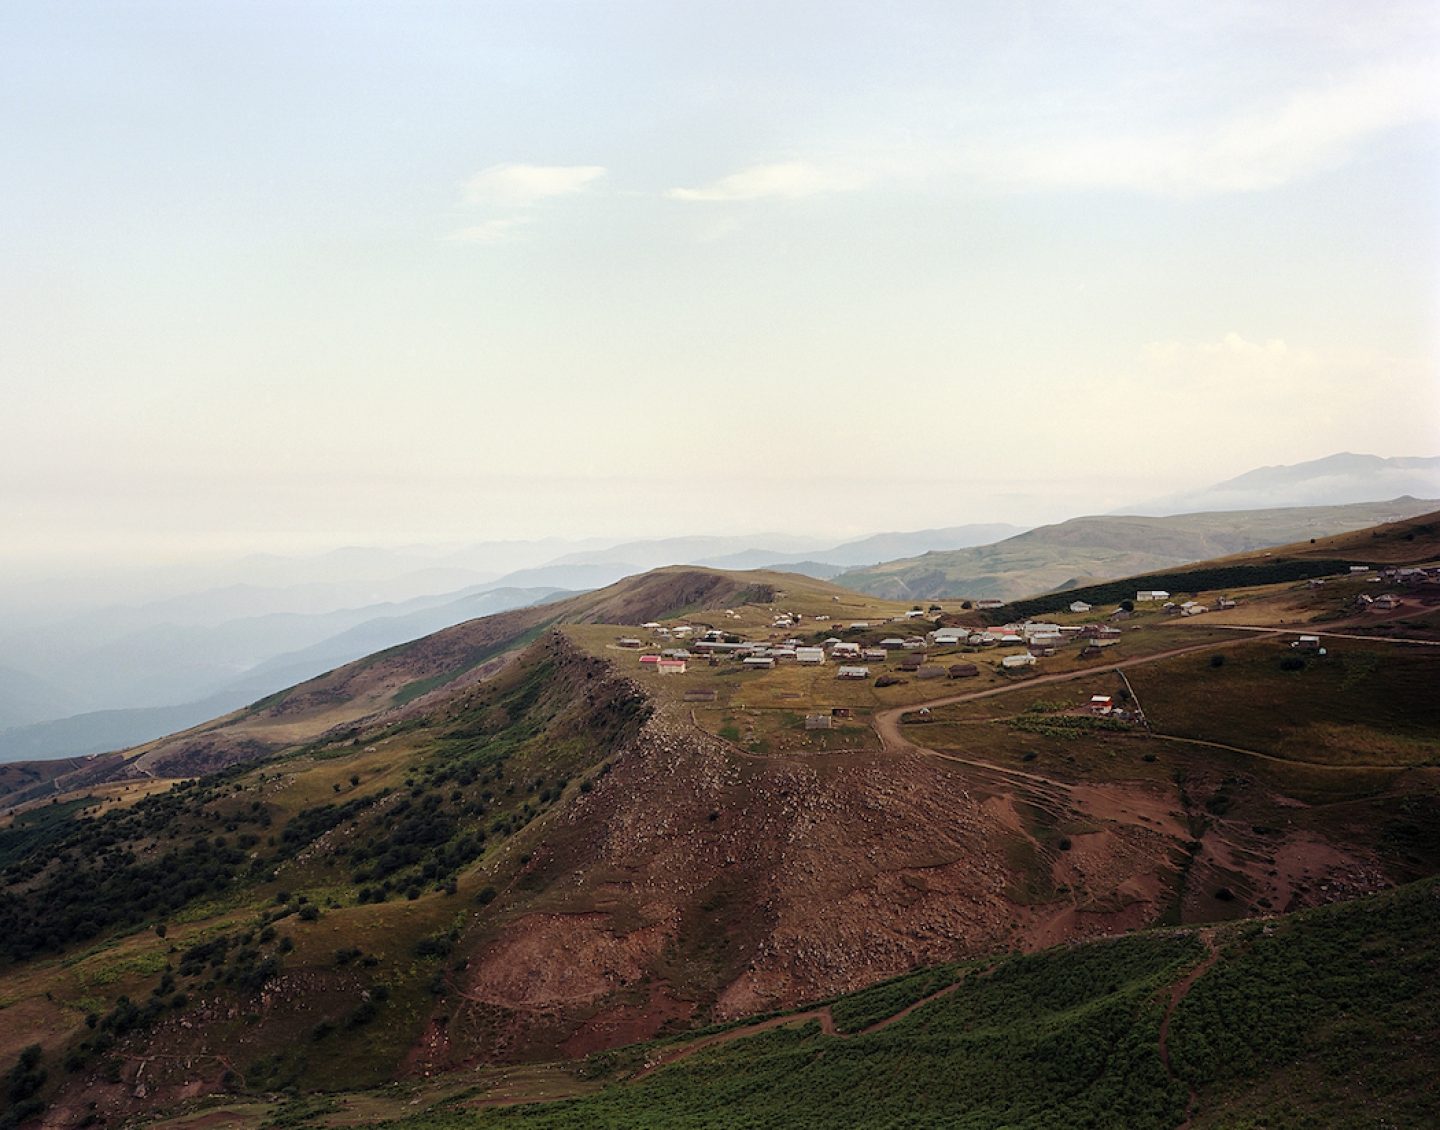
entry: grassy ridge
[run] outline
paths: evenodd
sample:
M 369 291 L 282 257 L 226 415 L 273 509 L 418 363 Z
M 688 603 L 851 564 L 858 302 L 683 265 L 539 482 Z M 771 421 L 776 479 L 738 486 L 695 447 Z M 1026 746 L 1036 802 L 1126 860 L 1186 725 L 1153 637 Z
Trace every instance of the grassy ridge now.
M 1193 593 L 1289 582 L 1346 573 L 1353 561 L 1333 559 L 1315 560 L 1281 560 L 1260 564 L 1242 564 L 1158 573 L 1069 589 L 1032 598 L 1013 601 L 986 614 L 989 622 L 1002 623 L 1067 609 L 1071 602 L 1079 600 L 1092 604 L 1111 604 L 1134 598 L 1139 583 L 1150 589 L 1162 589 L 1174 593 Z

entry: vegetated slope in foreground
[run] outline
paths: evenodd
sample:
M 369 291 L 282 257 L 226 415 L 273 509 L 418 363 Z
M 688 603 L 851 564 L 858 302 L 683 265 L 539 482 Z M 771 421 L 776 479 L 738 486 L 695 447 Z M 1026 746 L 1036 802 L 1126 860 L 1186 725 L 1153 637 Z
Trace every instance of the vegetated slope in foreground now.
M 933 553 L 841 574 L 835 584 L 891 599 L 910 600 L 967 597 L 1013 599 L 1107 579 L 1123 577 L 1303 539 L 1318 538 L 1436 510 L 1435 500 L 1404 499 L 1347 506 L 1205 513 L 1158 518 L 1131 516 L 1083 517 L 1036 529 L 993 545 Z
M 1440 1066 L 1440 885 L 1430 879 L 1388 893 L 1284 918 L 1217 929 L 1213 964 L 1201 960 L 1206 948 L 1192 932 L 1149 933 L 1007 958 L 963 974 L 958 987 L 875 1031 L 827 1036 L 816 1019 L 714 1044 L 653 1073 L 575 1100 L 502 1109 L 464 1109 L 464 1101 L 393 1124 L 400 1130 L 529 1126 L 553 1128 L 686 1127 L 859 1127 L 942 1126 L 983 1130 L 1085 1126 L 1172 1130 L 1188 1118 L 1192 1127 L 1426 1126 L 1440 1122 L 1440 1094 L 1432 1085 Z M 619 1070 L 667 1053 L 654 1047 L 628 1050 L 594 1064 Z M 892 1003 L 903 1007 L 906 984 L 891 991 Z M 830 1009 L 838 1017 L 852 1002 L 844 998 Z

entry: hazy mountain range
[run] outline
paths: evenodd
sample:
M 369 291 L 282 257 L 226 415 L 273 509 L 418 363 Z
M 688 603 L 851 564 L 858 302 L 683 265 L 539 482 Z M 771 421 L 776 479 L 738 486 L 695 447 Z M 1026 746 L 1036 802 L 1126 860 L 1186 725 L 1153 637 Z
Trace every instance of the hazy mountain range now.
M 1296 466 L 1261 468 L 1214 486 L 1132 508 L 1161 516 L 1193 504 L 1211 512 L 1184 519 L 1082 518 L 1032 531 L 999 522 L 876 534 L 839 542 L 778 532 L 740 536 L 694 536 L 621 542 L 563 538 L 479 542 L 466 546 L 349 547 L 298 559 L 258 553 L 236 561 L 23 581 L 0 591 L 0 759 L 69 755 L 116 748 L 213 716 L 372 652 L 468 619 L 611 584 L 622 578 L 673 563 L 732 569 L 777 568 L 905 599 L 945 595 L 1012 597 L 1362 525 L 1419 512 L 1431 504 L 1403 502 L 1343 513 L 1248 516 L 1233 511 L 1243 501 L 1260 510 L 1298 496 L 1335 503 L 1354 496 L 1393 497 L 1390 486 L 1425 488 L 1424 497 L 1440 497 L 1440 460 L 1340 454 Z
M 602 586 L 665 564 L 709 564 L 732 568 L 781 567 L 819 577 L 833 576 L 852 563 L 877 560 L 886 553 L 980 544 L 1021 529 L 1001 523 L 887 534 L 836 544 L 779 534 L 661 539 L 596 546 L 586 542 L 487 543 L 433 557 L 425 569 L 423 551 L 352 548 L 297 561 L 265 556 L 248 557 L 239 565 L 261 583 L 238 583 L 131 604 L 67 611 L 55 617 L 10 615 L 0 634 L 0 681 L 0 760 L 83 754 L 131 745 L 220 714 L 354 659 L 470 619 Z M 498 578 L 472 567 L 490 559 L 512 565 L 559 548 L 570 550 L 549 561 L 522 566 Z M 410 589 L 467 579 L 473 582 L 455 591 L 414 595 Z M 334 607 L 362 593 L 400 595 L 398 599 Z M 806 552 L 822 560 L 799 560 Z
M 1365 454 L 1341 453 L 1294 465 L 1262 467 L 1203 489 L 1183 492 L 1144 502 L 1127 509 L 1129 513 L 1159 515 L 1282 507 L 1332 506 L 1405 496 L 1420 498 L 1440 498 L 1440 457 L 1406 457 L 1384 458 Z

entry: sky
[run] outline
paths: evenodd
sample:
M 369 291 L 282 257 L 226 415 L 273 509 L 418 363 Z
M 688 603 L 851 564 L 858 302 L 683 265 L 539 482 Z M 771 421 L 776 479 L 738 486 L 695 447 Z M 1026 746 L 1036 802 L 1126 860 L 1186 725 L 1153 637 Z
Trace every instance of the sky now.
M 66 2 L 17 0 L 0 16 L 0 566 L 557 535 L 626 537 L 778 530 L 837 536 L 983 521 L 1042 523 L 1346 449 L 1383 455 L 1440 455 L 1440 8 L 1430 3 L 669 3 Z

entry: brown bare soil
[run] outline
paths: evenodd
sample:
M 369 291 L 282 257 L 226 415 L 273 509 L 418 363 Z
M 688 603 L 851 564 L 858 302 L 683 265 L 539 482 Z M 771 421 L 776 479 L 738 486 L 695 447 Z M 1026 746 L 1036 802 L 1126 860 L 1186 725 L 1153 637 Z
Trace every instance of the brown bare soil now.
M 549 827 L 525 875 L 505 897 L 513 909 L 472 954 L 468 969 L 455 976 L 459 995 L 442 1059 L 525 1059 L 560 1046 L 577 1053 L 653 1035 L 667 1022 L 740 1017 L 858 988 L 923 963 L 986 952 L 1008 943 L 1017 906 L 1005 893 L 1013 881 L 998 822 L 944 764 L 919 757 L 848 755 L 825 765 L 741 761 L 722 743 L 661 712 L 591 794 L 581 796 Z M 416 1066 L 431 1071 L 446 1065 L 438 1059 Z

